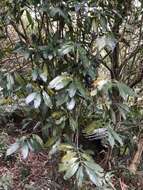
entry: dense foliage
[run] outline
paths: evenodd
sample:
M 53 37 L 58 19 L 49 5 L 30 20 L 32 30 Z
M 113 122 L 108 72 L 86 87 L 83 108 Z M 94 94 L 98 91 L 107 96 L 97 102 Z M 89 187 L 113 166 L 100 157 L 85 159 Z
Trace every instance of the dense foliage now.
M 29 132 L 24 135 L 11 145 L 7 152 L 8 156 L 20 149 L 24 158 L 27 158 L 29 151 L 36 151 L 42 148 L 48 149 L 50 157 L 58 151 L 63 152 L 59 170 L 64 173 L 64 179 L 74 178 L 78 187 L 82 186 L 83 182 L 89 179 L 100 189 L 115 189 L 112 179 L 114 169 L 121 166 L 123 161 L 128 156 L 131 160 L 135 144 L 137 145 L 142 137 L 142 117 L 143 115 L 140 95 L 142 91 L 143 67 L 143 56 L 142 49 L 143 45 L 142 32 L 142 23 L 143 19 L 142 12 L 142 2 L 129 0 L 125 1 L 120 0 L 100 1 L 87 0 L 83 1 L 71 0 L 63 1 L 53 0 L 49 1 L 45 0 L 1 0 L 0 6 L 4 8 L 0 10 L 0 42 L 1 40 L 0 59 L 1 63 L 0 80 L 1 91 L 2 97 L 0 101 L 1 105 L 19 102 L 24 118 L 21 124 L 21 128 Z

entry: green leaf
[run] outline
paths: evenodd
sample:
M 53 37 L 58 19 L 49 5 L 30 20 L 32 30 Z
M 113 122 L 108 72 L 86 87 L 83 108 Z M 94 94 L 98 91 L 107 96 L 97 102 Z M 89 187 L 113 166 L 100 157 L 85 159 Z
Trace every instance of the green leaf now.
M 15 81 L 20 85 L 25 85 L 25 81 L 24 80 L 20 75 L 19 73 L 15 71 L 14 74 Z
M 88 95 L 86 90 L 80 81 L 80 80 L 77 79 L 73 82 L 75 83 L 75 87 L 76 87 L 81 96 L 87 99 L 87 97 Z
M 26 60 L 28 60 L 30 58 L 31 52 L 30 50 L 26 49 L 21 52 Z
M 116 104 L 123 118 L 126 119 L 127 112 L 128 114 L 130 111 L 128 106 L 124 104 Z
M 42 147 L 41 146 L 36 140 L 37 139 L 31 138 L 30 137 L 29 144 L 30 145 L 29 148 L 33 151 L 37 151 L 41 150 Z
M 67 93 L 61 93 L 63 94 L 58 94 L 56 97 L 56 105 L 58 106 L 60 106 L 69 100 L 67 99 L 69 98 Z
M 66 151 L 68 152 L 62 157 L 62 162 L 65 163 L 69 163 L 69 162 L 71 159 L 76 157 L 76 152 L 75 152 L 71 150 L 70 151 Z
M 29 147 L 27 142 L 25 142 L 21 148 L 21 152 L 24 160 L 25 159 L 28 157 L 29 150 Z
M 36 94 L 36 95 L 34 99 L 34 107 L 37 108 L 40 106 L 41 102 L 41 94 L 37 93 Z
M 108 134 L 108 140 L 112 148 L 114 147 L 115 143 L 115 142 L 114 138 L 110 132 Z
M 44 72 L 40 74 L 40 78 L 45 82 L 47 82 L 47 78 L 48 74 L 47 66 L 48 65 L 44 64 L 43 71 Z
M 8 90 L 12 90 L 12 89 L 14 85 L 14 81 L 13 77 L 9 72 L 7 75 L 7 88 Z
M 55 154 L 59 149 L 60 142 L 61 142 L 59 138 L 54 145 L 52 147 L 49 152 L 49 156 L 51 156 Z
M 60 163 L 59 166 L 59 172 L 64 172 L 68 169 L 68 165 L 64 164 L 65 163 Z
M 41 73 L 40 76 L 41 79 L 45 82 L 47 82 L 47 74 L 45 73 Z
M 34 25 L 34 23 L 33 19 L 30 13 L 26 10 L 26 14 L 27 18 L 28 21 L 31 26 L 32 29 Z
M 69 119 L 69 121 L 70 125 L 73 131 L 75 132 L 77 128 L 78 124 L 71 116 Z
M 101 182 L 103 181 L 99 179 L 101 178 L 98 178 L 95 172 L 91 169 L 87 167 L 85 167 L 86 171 L 87 174 L 92 182 L 99 187 L 102 187 L 103 183 Z
M 36 80 L 38 76 L 38 71 L 39 70 L 35 69 L 33 70 L 32 71 L 32 77 L 33 81 L 37 81 Z
M 74 97 L 76 93 L 76 89 L 74 85 L 72 84 L 74 83 L 72 83 L 69 88 L 68 91 L 69 97 L 72 98 Z
M 50 96 L 46 93 L 48 92 L 44 91 L 42 93 L 45 104 L 50 108 L 52 108 L 52 102 Z
M 37 108 L 40 106 L 41 102 L 41 94 L 39 93 L 34 92 L 30 94 L 29 94 L 26 99 L 26 104 L 30 104 L 33 100 L 34 102 L 34 107 Z
M 58 76 L 55 78 L 50 82 L 48 87 L 52 89 L 59 90 L 63 88 L 68 85 L 71 80 L 71 77 L 70 77 L 66 75 L 60 75 L 62 76 Z
M 68 161 L 67 159 L 60 164 L 59 167 L 59 171 L 62 172 L 66 171 L 71 165 L 75 163 L 78 159 L 77 157 L 72 157 L 74 158 L 70 158 Z
M 80 166 L 76 174 L 76 178 L 78 187 L 81 187 L 83 182 L 84 175 L 83 170 L 83 166 Z
M 32 92 L 34 93 L 29 94 L 26 99 L 26 104 L 28 104 L 34 100 L 37 94 L 38 93 Z
M 59 148 L 59 150 L 64 151 L 66 151 L 74 149 L 74 147 L 68 144 L 61 144 Z
M 128 86 L 125 84 L 120 82 L 116 82 L 119 90 L 120 94 L 122 97 L 123 98 L 126 100 L 127 96 L 134 96 L 132 97 L 136 96 L 135 92 Z
M 66 180 L 70 178 L 75 174 L 78 169 L 79 166 L 79 162 L 77 162 L 71 165 L 70 166 L 66 172 L 65 176 L 64 174 L 64 179 Z
M 84 161 L 84 164 L 91 169 L 94 170 L 95 173 L 97 173 L 103 177 L 104 176 L 104 172 L 103 168 L 99 165 L 92 161 Z
M 68 102 L 67 103 L 67 109 L 71 111 L 72 110 L 74 109 L 76 103 L 74 98 L 73 98 Z
M 43 141 L 38 135 L 34 134 L 33 133 L 32 137 L 35 141 L 36 139 L 37 144 L 38 142 L 40 146 L 43 147 L 44 144 Z
M 98 129 L 103 127 L 103 125 L 101 121 L 99 120 L 100 121 L 97 120 L 95 121 L 93 121 L 82 131 L 88 135 L 93 134 L 94 134 L 95 129 Z
M 69 42 L 65 44 L 60 48 L 62 49 L 59 49 L 59 54 L 62 55 L 62 56 L 67 54 L 71 52 L 72 51 L 74 51 L 74 44 L 71 42 Z
M 55 144 L 58 139 L 59 138 L 54 136 L 50 138 L 49 136 L 48 141 L 43 145 L 47 148 L 48 148 Z M 59 147 L 58 146 L 58 148 L 59 148 Z
M 17 142 L 11 145 L 10 146 L 7 151 L 6 154 L 8 156 L 14 153 L 18 150 L 20 146 L 19 142 Z
M 109 130 L 112 135 L 117 142 L 119 142 L 120 145 L 123 146 L 123 142 L 120 136 L 110 127 L 109 126 Z

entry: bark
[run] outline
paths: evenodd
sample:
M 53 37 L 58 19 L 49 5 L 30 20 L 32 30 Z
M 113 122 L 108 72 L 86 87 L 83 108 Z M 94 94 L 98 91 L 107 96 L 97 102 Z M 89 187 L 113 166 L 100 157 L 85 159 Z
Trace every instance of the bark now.
M 130 164 L 129 167 L 130 172 L 135 174 L 137 171 L 137 169 L 140 163 L 142 157 L 143 149 L 143 137 L 139 139 L 137 151 L 136 151 Z

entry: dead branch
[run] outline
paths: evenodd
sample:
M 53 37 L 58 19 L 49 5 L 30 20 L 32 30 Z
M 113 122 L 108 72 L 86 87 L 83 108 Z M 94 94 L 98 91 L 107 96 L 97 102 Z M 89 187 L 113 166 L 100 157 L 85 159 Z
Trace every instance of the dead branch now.
M 129 166 L 129 168 L 128 168 L 131 173 L 136 174 L 138 166 L 139 166 L 141 159 L 141 158 L 143 151 L 143 135 L 142 138 L 139 139 L 137 151 L 135 153 L 131 162 Z

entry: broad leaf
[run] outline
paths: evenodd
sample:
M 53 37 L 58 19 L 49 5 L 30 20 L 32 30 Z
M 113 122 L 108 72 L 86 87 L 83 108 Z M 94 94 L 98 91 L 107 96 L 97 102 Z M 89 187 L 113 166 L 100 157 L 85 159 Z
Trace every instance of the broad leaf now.
M 21 152 L 24 160 L 25 159 L 28 157 L 29 150 L 29 147 L 27 142 L 25 142 L 21 148 Z
M 70 178 L 75 174 L 78 169 L 79 165 L 79 162 L 75 162 L 74 164 L 70 165 L 70 166 L 67 170 L 65 176 L 64 174 L 64 178 L 65 180 Z
M 78 186 L 79 187 L 81 187 L 83 182 L 84 175 L 83 170 L 83 166 L 80 166 L 76 174 L 76 178 Z
M 45 104 L 49 107 L 52 108 L 52 102 L 50 96 L 46 93 L 48 92 L 44 91 L 42 93 Z
M 74 109 L 76 103 L 74 98 L 73 98 L 68 102 L 67 103 L 67 109 L 71 111 L 72 110 Z
M 123 142 L 120 136 L 110 127 L 109 126 L 109 130 L 112 135 L 117 142 L 122 146 L 123 146 Z
M 41 102 L 41 94 L 37 93 L 34 99 L 34 107 L 37 108 L 40 106 Z
M 70 77 L 65 75 L 60 75 L 62 76 L 58 76 L 55 78 L 50 82 L 48 87 L 52 89 L 59 90 L 63 88 L 68 85 L 71 80 L 71 78 Z
M 36 96 L 37 93 L 33 92 L 34 93 L 29 94 L 26 99 L 26 104 L 28 104 L 33 101 Z
M 20 145 L 17 141 L 16 143 L 15 143 L 11 145 L 10 146 L 7 151 L 6 154 L 8 156 L 14 153 L 19 149 Z

